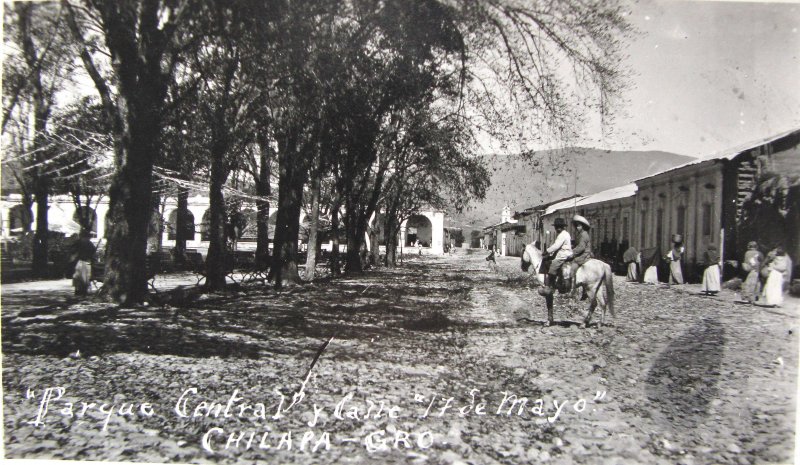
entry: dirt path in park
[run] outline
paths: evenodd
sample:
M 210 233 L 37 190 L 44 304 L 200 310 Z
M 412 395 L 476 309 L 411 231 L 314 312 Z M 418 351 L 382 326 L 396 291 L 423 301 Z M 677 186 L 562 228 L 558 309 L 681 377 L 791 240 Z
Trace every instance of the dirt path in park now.
M 489 272 L 482 252 L 445 257 L 412 257 L 402 268 L 277 292 L 254 285 L 224 296 L 206 295 L 185 305 L 110 311 L 99 304 L 75 305 L 64 311 L 26 309 L 24 318 L 3 314 L 3 373 L 5 444 L 7 457 L 228 463 L 265 459 L 280 463 L 737 463 L 783 463 L 792 461 L 798 350 L 798 321 L 789 309 L 759 309 L 692 295 L 684 289 L 632 285 L 616 279 L 617 317 L 614 326 L 581 330 L 582 309 L 571 309 L 563 299 L 556 302 L 556 326 L 544 328 L 544 304 L 520 269 L 518 259 L 500 258 L 500 272 Z M 235 390 L 247 401 L 277 403 L 276 387 L 288 394 L 296 390 L 319 346 L 333 335 L 333 340 L 321 356 L 307 385 L 307 400 L 282 418 L 261 420 L 251 416 L 180 418 L 175 413 L 176 401 L 188 386 L 198 390 L 190 405 L 206 400 L 224 404 Z M 105 432 L 102 414 L 69 417 L 52 408 L 45 426 L 30 426 L 38 403 L 23 397 L 28 387 L 65 386 L 63 401 L 153 402 L 155 416 L 112 417 Z M 368 401 L 401 408 L 397 418 L 362 418 Z M 314 444 L 324 431 L 330 433 L 330 450 L 299 449 L 306 430 L 314 432 Z M 337 419 L 333 407 L 352 392 L 348 406 L 363 406 L 360 419 Z M 253 445 L 224 448 L 228 433 L 257 432 Z M 225 431 L 211 440 L 213 454 L 203 449 L 201 439 L 215 427 Z M 324 407 L 314 428 L 306 426 L 313 419 L 312 402 Z M 289 431 L 295 435 L 291 450 L 277 438 Z M 364 439 L 377 432 L 372 444 L 388 449 L 369 452 Z M 263 431 L 272 431 L 266 449 L 258 448 Z M 508 397 L 513 394 L 518 402 L 511 410 Z

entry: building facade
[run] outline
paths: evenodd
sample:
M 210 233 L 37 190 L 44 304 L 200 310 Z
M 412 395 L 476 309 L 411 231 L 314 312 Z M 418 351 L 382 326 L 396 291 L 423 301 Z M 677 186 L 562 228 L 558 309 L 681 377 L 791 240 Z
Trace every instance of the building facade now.
M 638 179 L 632 183 L 586 196 L 579 196 L 530 208 L 514 215 L 525 229 L 524 242 L 539 241 L 544 249 L 555 239 L 553 224 L 556 218 L 564 218 L 569 225 L 572 215 L 579 214 L 587 218 L 592 225 L 591 235 L 595 255 L 611 263 L 618 264 L 625 249 L 631 245 L 639 250 L 655 249 L 663 256 L 670 249 L 673 235 L 681 234 L 686 252 L 684 262 L 688 276 L 696 279 L 700 272 L 704 254 L 712 244 L 719 251 L 726 268 L 726 277 L 731 277 L 749 241 L 757 241 L 764 252 L 782 245 L 796 265 L 800 259 L 800 130 L 794 130 L 681 165 Z
M 444 242 L 444 211 L 421 211 L 401 223 L 400 233 L 400 244 L 408 248 L 417 240 L 424 244 L 424 253 L 442 254 Z M 5 240 L 10 239 L 36 224 L 36 209 L 27 213 L 22 205 L 22 196 L 12 193 L 0 196 L 0 237 Z M 207 196 L 195 195 L 188 198 L 188 208 L 189 236 L 186 247 L 201 250 L 207 249 L 209 239 L 207 235 L 209 202 Z M 175 246 L 175 228 L 177 217 L 177 198 L 168 197 L 163 200 L 154 214 L 157 233 L 151 237 L 150 248 L 170 248 Z M 68 225 L 77 223 L 78 210 L 71 197 L 66 195 L 57 195 L 50 198 L 48 220 L 51 230 L 62 231 Z M 241 221 L 238 245 L 243 248 L 255 247 L 256 209 L 254 204 L 244 203 L 239 213 Z M 91 232 L 93 238 L 105 238 L 107 227 L 106 220 L 109 209 L 109 204 L 107 196 L 91 206 L 89 214 L 93 219 Z M 269 233 L 270 240 L 274 231 L 277 209 L 270 207 L 270 223 Z M 301 212 L 300 223 L 304 222 L 305 214 Z M 332 246 L 324 243 L 323 248 Z

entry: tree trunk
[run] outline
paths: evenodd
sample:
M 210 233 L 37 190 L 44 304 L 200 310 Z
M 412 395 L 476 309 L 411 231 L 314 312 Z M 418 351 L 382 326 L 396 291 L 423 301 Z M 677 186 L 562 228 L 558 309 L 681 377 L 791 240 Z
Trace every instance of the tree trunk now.
M 155 230 L 157 235 L 155 243 L 156 243 L 156 251 L 160 253 L 163 248 L 164 218 L 164 214 L 166 206 L 158 194 L 156 194 L 152 197 L 155 204 L 156 221 L 157 221 Z
M 302 198 L 304 181 L 304 167 L 300 161 L 304 155 L 297 152 L 297 141 L 295 136 L 287 136 L 282 145 L 279 155 L 278 207 L 274 237 L 274 245 L 272 265 L 270 273 L 275 283 L 275 287 L 279 289 L 286 283 L 300 283 L 297 260 L 297 244 L 299 236 L 299 222 L 302 205 Z
M 361 250 L 365 243 L 368 221 L 377 207 L 387 166 L 384 164 L 379 167 L 369 193 L 368 201 L 364 202 L 362 199 L 366 198 L 367 183 L 360 188 L 361 192 L 346 200 L 346 227 L 348 243 L 348 248 L 346 268 L 347 272 L 361 272 L 364 268 L 364 257 Z
M 375 225 L 369 229 L 370 249 L 370 257 L 371 255 L 370 263 L 374 266 L 378 266 L 380 262 L 380 251 L 378 231 L 378 218 L 376 217 L 375 221 Z
M 81 58 L 88 73 L 94 82 L 111 125 L 114 139 L 115 171 L 109 191 L 109 223 L 104 289 L 114 300 L 126 305 L 143 301 L 147 294 L 146 252 L 151 208 L 153 165 L 159 154 L 164 102 L 170 75 L 164 71 L 163 60 L 166 48 L 163 40 L 175 40 L 163 34 L 157 8 L 146 7 L 138 9 L 134 2 L 101 2 L 93 5 L 105 24 L 104 39 L 110 50 L 118 95 L 116 99 L 112 97 L 108 83 L 100 74 L 86 45 L 81 46 Z M 68 1 L 61 3 L 66 6 L 68 24 L 73 35 L 80 44 L 86 43 Z M 139 32 L 135 35 L 128 20 L 133 17 L 139 17 Z
M 332 252 L 331 250 L 331 276 L 339 276 L 339 268 L 338 264 L 339 260 L 340 244 L 339 240 L 340 230 L 340 220 L 338 198 L 333 204 L 331 208 Z
M 269 263 L 269 202 L 267 199 L 270 194 L 270 169 L 268 151 L 269 149 L 267 140 L 259 140 L 260 161 L 259 174 L 256 184 L 256 195 L 260 198 L 256 199 L 257 215 L 256 213 L 257 229 L 256 262 L 259 269 L 265 269 Z
M 188 239 L 189 233 L 187 229 L 188 225 L 188 197 L 189 193 L 188 188 L 180 187 L 177 196 L 177 211 L 175 229 L 175 249 L 174 258 L 177 266 L 184 266 L 186 262 L 186 243 Z
M 385 224 L 385 235 L 386 249 L 385 266 L 393 269 L 396 265 L 397 229 L 396 222 L 391 215 L 387 213 Z
M 148 235 L 153 208 L 152 195 L 153 164 L 159 153 L 160 148 L 161 112 L 164 96 L 159 93 L 159 85 L 150 80 L 144 80 L 138 93 L 131 92 L 118 97 L 118 107 L 123 127 L 117 137 L 115 152 L 116 169 L 109 192 L 109 213 L 111 217 L 108 238 L 104 287 L 112 299 L 125 305 L 142 302 L 148 294 L 147 258 Z
M 363 266 L 361 252 L 362 245 L 364 241 L 366 226 L 361 209 L 357 204 L 353 205 L 352 202 L 345 211 L 345 228 L 347 243 L 347 249 L 345 269 L 346 273 L 358 273 L 363 271 Z
M 222 191 L 227 175 L 224 165 L 224 149 L 213 147 L 209 189 L 209 246 L 206 261 L 206 288 L 210 291 L 218 291 L 224 289 L 226 284 L 226 275 L 225 270 L 226 261 L 225 210 L 224 196 Z
M 275 284 L 276 288 L 281 288 L 284 284 L 300 282 L 297 260 L 299 229 L 299 222 L 302 205 L 302 184 L 294 185 L 290 182 L 281 180 L 279 184 L 279 193 L 276 229 L 274 235 L 273 267 Z
M 18 16 L 19 22 L 18 41 L 30 74 L 27 78 L 32 86 L 32 94 L 34 117 L 34 133 L 32 150 L 36 153 L 33 157 L 33 161 L 37 166 L 44 162 L 48 155 L 48 151 L 39 152 L 44 145 L 43 139 L 50 111 L 50 107 L 47 101 L 42 80 L 42 74 L 40 61 L 43 57 L 39 56 L 33 39 L 32 29 L 33 13 L 34 4 L 17 3 L 14 7 Z M 44 168 L 38 166 L 33 170 L 34 192 L 37 214 L 36 227 L 32 249 L 32 266 L 34 275 L 44 278 L 47 274 L 48 258 L 48 207 L 50 184 L 49 180 L 43 176 Z
M 158 149 L 157 143 L 147 142 L 148 137 L 136 137 L 137 141 L 127 145 L 124 150 L 124 163 L 117 169 L 110 188 L 110 199 L 108 241 L 104 287 L 112 299 L 125 305 L 142 302 L 147 294 L 146 256 L 149 224 L 152 211 L 151 195 L 152 177 L 152 162 L 149 157 Z M 148 134 L 151 141 L 157 141 L 157 126 L 141 132 Z
M 305 273 L 305 277 L 307 281 L 312 281 L 315 276 L 316 259 L 318 240 L 318 224 L 320 205 L 320 197 L 322 170 L 318 169 L 314 177 L 312 185 L 312 200 L 310 224 L 310 228 L 308 240 L 307 255 Z
M 42 179 L 37 179 L 37 191 L 35 197 L 37 215 L 36 220 L 36 227 L 32 251 L 32 266 L 34 274 L 39 277 L 46 277 L 48 265 L 48 206 L 49 192 Z

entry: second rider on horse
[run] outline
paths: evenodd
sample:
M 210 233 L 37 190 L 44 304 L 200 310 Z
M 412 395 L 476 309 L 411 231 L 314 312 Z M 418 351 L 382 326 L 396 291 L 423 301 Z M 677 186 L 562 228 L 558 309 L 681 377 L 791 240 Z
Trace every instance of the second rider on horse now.
M 591 243 L 591 237 L 589 233 L 590 225 L 587 219 L 580 215 L 575 215 L 572 220 L 573 225 L 577 230 L 577 242 L 572 251 L 572 259 L 576 265 L 572 269 L 572 279 L 575 279 L 578 267 L 584 265 L 589 259 L 593 258 Z M 586 298 L 586 289 L 583 290 L 582 300 Z

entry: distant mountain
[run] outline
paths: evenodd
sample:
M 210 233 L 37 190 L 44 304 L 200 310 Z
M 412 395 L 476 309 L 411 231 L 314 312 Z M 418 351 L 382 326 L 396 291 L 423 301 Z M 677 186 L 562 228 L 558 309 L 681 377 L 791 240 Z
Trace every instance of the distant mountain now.
M 583 195 L 589 194 L 628 183 L 636 179 L 694 160 L 690 157 L 662 151 L 616 151 L 586 148 L 568 148 L 535 152 L 526 160 L 518 156 L 493 155 L 485 157 L 491 173 L 491 185 L 484 201 L 474 202 L 462 213 L 448 212 L 445 225 L 464 229 L 468 238 L 467 230 L 479 229 L 500 222 L 501 209 L 507 204 L 513 212 L 568 196 L 577 193 Z

